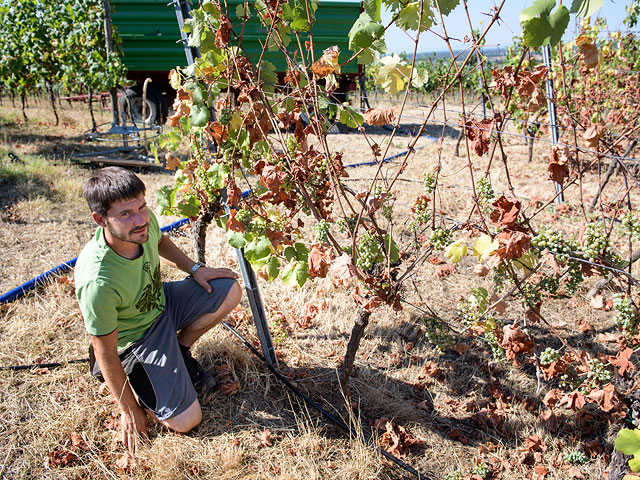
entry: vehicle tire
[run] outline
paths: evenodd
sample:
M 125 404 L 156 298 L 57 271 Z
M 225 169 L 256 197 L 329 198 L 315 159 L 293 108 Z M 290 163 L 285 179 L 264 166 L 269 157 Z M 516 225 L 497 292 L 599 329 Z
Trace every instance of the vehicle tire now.
M 119 100 L 119 110 L 126 113 L 128 119 L 137 123 L 142 123 L 141 116 L 142 115 L 143 89 L 143 85 L 136 85 L 132 87 L 125 89 Z M 159 92 L 151 87 L 147 88 L 145 125 L 162 124 L 165 122 L 168 114 L 168 107 L 165 99 Z

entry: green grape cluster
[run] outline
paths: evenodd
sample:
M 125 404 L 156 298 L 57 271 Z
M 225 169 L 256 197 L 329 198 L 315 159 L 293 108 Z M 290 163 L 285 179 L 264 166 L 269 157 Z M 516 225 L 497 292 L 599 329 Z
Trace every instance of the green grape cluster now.
M 427 172 L 429 173 L 425 173 L 423 179 L 423 183 L 424 189 L 427 194 L 431 194 L 435 190 L 436 184 L 436 177 L 435 173 L 431 172 Z
M 328 243 L 328 239 L 329 223 L 325 219 L 321 219 L 313 226 L 313 230 L 318 243 Z
M 417 231 L 420 226 L 428 222 L 431 218 L 430 212 L 428 208 L 428 203 L 429 199 L 424 195 L 422 195 L 417 198 L 415 203 L 411 210 L 411 218 L 409 223 L 409 227 L 411 231 Z
M 487 479 L 493 472 L 493 470 L 490 465 L 486 463 L 481 463 L 483 464 L 475 465 L 470 472 L 471 475 L 477 475 L 484 479 Z
M 540 289 L 535 286 L 531 284 L 524 284 L 522 287 L 522 292 L 523 297 L 522 299 L 523 305 L 527 308 L 534 306 L 541 301 L 541 293 Z
M 560 352 L 552 347 L 547 347 L 540 355 L 540 365 L 547 366 L 559 360 L 560 356 Z
M 573 296 L 577 290 L 579 285 L 584 281 L 584 278 L 580 262 L 571 259 L 568 263 L 568 275 L 565 288 L 568 296 Z
M 583 238 L 583 250 L 589 261 L 594 262 L 596 257 L 601 254 L 606 256 L 609 242 L 604 232 L 604 226 L 600 223 L 588 223 L 585 227 Z
M 453 472 L 451 472 L 447 474 L 443 477 L 443 480 L 463 480 L 463 476 L 462 472 L 458 469 Z
M 289 135 L 285 140 L 287 149 L 290 155 L 294 155 L 298 148 L 298 142 L 297 138 L 293 135 Z
M 575 450 L 575 451 L 565 454 L 563 457 L 564 462 L 573 465 L 583 465 L 589 462 L 589 459 L 585 453 L 581 450 Z
M 613 297 L 613 307 L 616 313 L 616 323 L 623 331 L 627 336 L 631 337 L 637 334 L 640 323 L 640 313 L 631 302 L 627 296 L 620 294 L 615 294 Z
M 451 231 L 438 227 L 436 227 L 432 232 L 429 241 L 429 243 L 434 250 L 444 250 L 447 246 L 453 242 L 452 235 Z
M 506 356 L 505 351 L 500 345 L 497 338 L 496 334 L 492 331 L 484 333 L 484 338 L 487 343 L 491 349 L 493 358 L 495 362 L 500 362 L 504 360 Z
M 573 391 L 579 388 L 582 382 L 581 378 L 577 374 L 576 370 L 573 366 L 569 365 L 566 371 L 560 378 L 561 386 Z
M 625 233 L 626 234 L 631 236 L 637 240 L 640 240 L 640 223 L 632 213 L 628 212 L 621 220 L 621 224 Z
M 557 293 L 560 283 L 558 278 L 554 275 L 546 275 L 541 278 L 539 285 L 539 289 L 548 293 L 555 296 Z
M 266 235 L 267 222 L 264 218 L 257 216 L 251 222 L 248 228 L 249 233 L 257 237 Z
M 356 261 L 356 265 L 364 270 L 370 270 L 375 263 L 381 252 L 378 240 L 374 234 L 367 230 L 365 230 L 360 236 L 357 248 L 358 256 Z
M 587 362 L 591 370 L 587 374 L 587 378 L 596 380 L 602 383 L 606 383 L 610 381 L 612 377 L 611 373 L 600 360 L 596 359 L 591 359 Z
M 228 125 L 231 121 L 233 116 L 233 112 L 232 110 L 227 108 L 224 108 L 218 113 L 217 118 L 219 123 L 223 125 Z
M 214 186 L 210 180 L 208 176 L 207 171 L 202 163 L 194 170 L 194 174 L 202 191 L 206 194 L 210 203 L 212 203 L 217 198 L 218 194 L 218 190 Z
M 253 218 L 253 211 L 249 208 L 243 208 L 239 210 L 238 210 L 235 217 L 238 222 L 242 223 L 245 227 L 245 228 L 249 227 L 250 223 Z
M 336 228 L 340 233 L 344 234 L 349 233 L 353 233 L 357 220 L 357 215 L 351 214 L 346 219 L 340 218 L 336 223 Z
M 486 203 L 490 201 L 495 197 L 495 193 L 488 177 L 484 177 L 479 179 L 476 185 L 476 191 L 480 200 Z
M 391 202 L 384 202 L 384 203 L 381 210 L 382 215 L 387 221 L 391 222 L 393 217 L 393 206 Z
M 452 347 L 455 344 L 453 336 L 448 333 L 446 327 L 438 318 L 429 316 L 422 319 L 426 329 L 427 339 L 436 349 L 439 354 L 444 354 L 445 350 Z
M 531 245 L 536 248 L 542 250 L 546 249 L 555 254 L 561 259 L 567 259 L 570 252 L 578 249 L 578 244 L 572 240 L 566 240 L 563 236 L 561 232 L 552 230 L 545 226 L 531 240 Z

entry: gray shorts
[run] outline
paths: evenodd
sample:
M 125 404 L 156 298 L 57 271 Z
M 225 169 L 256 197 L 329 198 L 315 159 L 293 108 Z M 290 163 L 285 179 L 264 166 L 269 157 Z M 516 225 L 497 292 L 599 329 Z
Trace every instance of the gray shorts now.
M 197 396 L 184 363 L 177 339 L 176 333 L 205 314 L 217 311 L 226 297 L 235 280 L 227 278 L 214 279 L 209 282 L 213 290 L 212 294 L 207 293 L 191 276 L 181 281 L 163 283 L 166 302 L 164 311 L 157 318 L 141 339 L 134 343 L 119 354 L 122 364 L 131 386 L 142 406 L 152 411 L 159 420 L 165 420 L 183 412 L 196 400 Z M 97 376 L 100 372 L 96 362 L 93 367 L 93 374 Z

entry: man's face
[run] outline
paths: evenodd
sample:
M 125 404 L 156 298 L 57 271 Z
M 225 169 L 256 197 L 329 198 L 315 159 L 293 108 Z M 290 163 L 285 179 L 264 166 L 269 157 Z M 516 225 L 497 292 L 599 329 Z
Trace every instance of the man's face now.
M 104 225 L 112 237 L 124 242 L 140 245 L 148 240 L 149 221 L 150 219 L 146 202 L 144 196 L 140 195 L 134 199 L 123 200 L 113 203 L 107 212 L 106 217 L 102 217 Z

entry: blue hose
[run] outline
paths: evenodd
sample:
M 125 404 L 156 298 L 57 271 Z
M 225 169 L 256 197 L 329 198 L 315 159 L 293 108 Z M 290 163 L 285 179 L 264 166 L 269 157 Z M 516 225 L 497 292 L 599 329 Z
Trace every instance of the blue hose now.
M 30 291 L 46 283 L 53 277 L 64 273 L 70 270 L 76 265 L 77 257 L 65 262 L 46 272 L 0 296 L 0 304 L 8 303 L 14 301 L 23 296 Z M 178 228 L 189 221 L 189 219 L 185 218 L 161 228 L 162 233 Z

